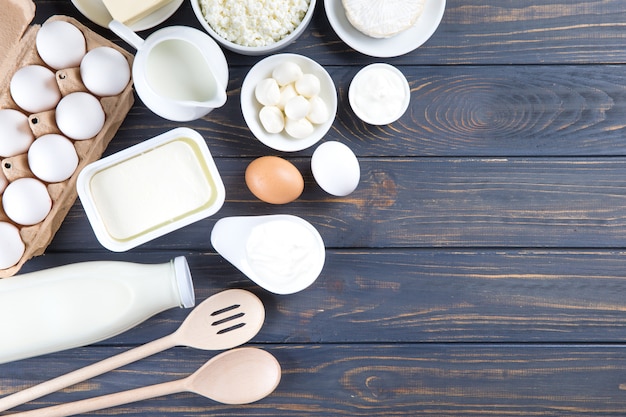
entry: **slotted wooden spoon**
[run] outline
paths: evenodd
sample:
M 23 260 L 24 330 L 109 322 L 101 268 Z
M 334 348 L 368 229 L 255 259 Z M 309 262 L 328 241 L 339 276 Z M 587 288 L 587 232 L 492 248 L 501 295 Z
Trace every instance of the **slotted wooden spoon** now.
M 194 308 L 181 325 L 174 333 L 93 364 L 20 391 L 0 399 L 0 412 L 35 399 L 149 356 L 176 346 L 185 346 L 207 350 L 221 350 L 233 348 L 247 342 L 255 336 L 262 326 L 265 318 L 265 310 L 261 301 L 252 293 L 239 289 L 230 289 L 213 295 Z
M 258 348 L 248 347 L 226 351 L 212 358 L 194 373 L 184 379 L 143 387 L 121 392 L 24 412 L 10 415 L 16 417 L 62 417 L 85 413 L 156 397 L 182 392 L 192 392 L 224 404 L 246 404 L 257 401 L 271 394 L 277 386 L 281 378 L 281 368 L 279 362 L 269 353 Z

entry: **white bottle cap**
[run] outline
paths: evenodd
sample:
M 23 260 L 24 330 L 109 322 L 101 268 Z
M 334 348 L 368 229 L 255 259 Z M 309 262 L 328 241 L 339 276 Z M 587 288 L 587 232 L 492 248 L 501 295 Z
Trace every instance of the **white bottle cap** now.
M 184 308 L 190 308 L 195 306 L 195 295 L 191 273 L 186 258 L 183 256 L 178 256 L 173 261 L 174 271 L 180 297 L 181 305 Z

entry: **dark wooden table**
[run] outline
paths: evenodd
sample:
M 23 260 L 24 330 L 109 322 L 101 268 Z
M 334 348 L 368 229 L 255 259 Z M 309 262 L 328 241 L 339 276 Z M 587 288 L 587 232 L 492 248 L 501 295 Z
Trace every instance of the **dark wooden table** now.
M 297 202 L 277 207 L 258 202 L 246 188 L 242 173 L 252 158 L 275 153 L 252 138 L 241 116 L 238 97 L 244 75 L 259 58 L 226 53 L 231 72 L 227 104 L 203 119 L 183 125 L 199 130 L 207 140 L 227 188 L 226 203 L 219 214 L 123 254 L 108 253 L 96 240 L 79 201 L 74 206 L 45 254 L 26 263 L 23 273 L 84 260 L 122 260 L 161 263 L 181 254 L 188 258 L 195 280 L 198 302 L 225 288 L 245 288 L 260 296 L 268 311 L 265 326 L 250 344 L 271 351 L 283 365 L 283 380 L 271 397 L 247 406 L 224 406 L 192 394 L 178 394 L 103 411 L 93 415 L 156 416 L 584 416 L 625 416 L 626 412 L 626 9 L 622 0 L 515 1 L 511 0 L 449 0 L 441 26 L 426 44 L 405 56 L 382 60 L 356 53 L 335 35 L 320 3 L 308 31 L 285 51 L 311 56 L 327 68 L 338 87 L 339 114 L 326 140 L 338 140 L 350 146 L 360 158 L 362 179 L 358 190 L 345 199 L 328 196 L 315 185 L 308 165 L 312 149 L 286 155 L 305 175 L 305 192 Z M 304 217 L 316 226 L 327 244 L 327 263 L 318 281 L 305 291 L 287 296 L 275 296 L 257 287 L 212 250 L 208 237 L 216 220 L 224 216 L 287 213 Z M 188 313 L 179 309 L 162 313 L 129 332 L 96 345 L 0 365 L 0 394 L 5 395 L 172 332 Z M 214 354 L 187 348 L 176 348 L 17 408 L 23 410 L 179 378 L 192 372 Z M 347 102 L 347 87 L 358 70 L 369 63 L 385 61 L 405 72 L 412 90 L 410 109 L 400 121 L 384 127 L 370 127 L 356 119 Z M 150 113 L 138 99 L 107 151 L 108 155 L 181 124 L 166 121 Z M 109 31 L 90 23 L 66 0 L 37 1 L 37 24 L 55 14 L 70 15 L 122 45 Z M 177 13 L 159 27 L 180 24 L 199 27 L 187 0 Z

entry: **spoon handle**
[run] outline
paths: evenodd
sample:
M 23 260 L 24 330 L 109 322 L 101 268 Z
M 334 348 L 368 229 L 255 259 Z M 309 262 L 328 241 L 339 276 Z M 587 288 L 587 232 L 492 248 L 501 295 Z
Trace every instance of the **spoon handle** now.
M 185 391 L 185 379 L 182 379 L 143 387 L 120 392 L 57 405 L 13 414 L 10 416 L 19 417 L 60 417 L 76 415 L 135 402 Z
M 169 335 L 145 344 L 76 370 L 7 396 L 0 399 L 0 411 L 4 411 L 67 387 L 136 361 L 176 346 L 175 333 Z

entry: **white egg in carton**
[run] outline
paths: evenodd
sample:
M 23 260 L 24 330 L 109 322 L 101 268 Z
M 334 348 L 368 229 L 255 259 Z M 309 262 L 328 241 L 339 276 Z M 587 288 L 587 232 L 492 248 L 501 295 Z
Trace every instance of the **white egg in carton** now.
M 66 16 L 53 16 L 41 25 L 28 26 L 35 10 L 26 0 L 9 0 L 9 11 L 0 18 L 0 31 L 15 29 L 15 11 L 22 13 L 19 17 L 26 20 L 19 34 L 9 33 L 8 38 L 17 41 L 8 51 L 0 51 L 4 54 L 0 70 L 0 221 L 0 278 L 15 275 L 28 259 L 42 254 L 48 246 L 77 197 L 76 180 L 82 168 L 100 158 L 130 109 L 134 101 L 130 73 L 133 55 L 92 31 L 74 19 Z M 0 39 L 7 39 L 7 34 L 0 33 Z

